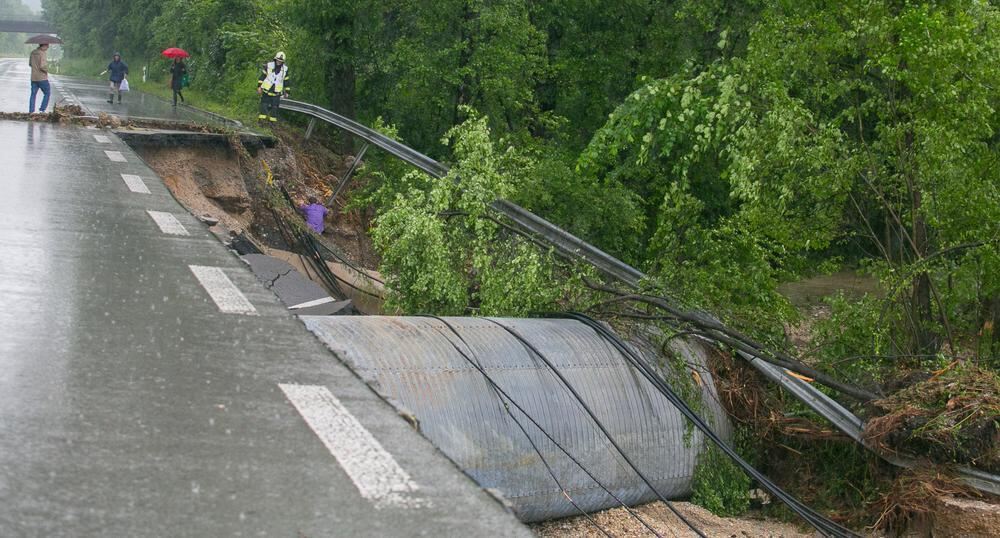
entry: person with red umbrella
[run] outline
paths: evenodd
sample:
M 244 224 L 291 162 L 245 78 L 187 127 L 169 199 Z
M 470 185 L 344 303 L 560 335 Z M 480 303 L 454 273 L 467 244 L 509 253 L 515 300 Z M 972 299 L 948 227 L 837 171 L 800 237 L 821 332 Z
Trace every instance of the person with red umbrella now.
M 170 67 L 171 79 L 170 85 L 173 92 L 173 106 L 177 107 L 178 97 L 183 104 L 185 100 L 182 91 L 184 86 L 187 73 L 187 69 L 183 59 L 190 56 L 187 52 L 180 48 L 172 47 L 163 51 L 162 55 L 168 58 L 172 58 L 173 62 Z

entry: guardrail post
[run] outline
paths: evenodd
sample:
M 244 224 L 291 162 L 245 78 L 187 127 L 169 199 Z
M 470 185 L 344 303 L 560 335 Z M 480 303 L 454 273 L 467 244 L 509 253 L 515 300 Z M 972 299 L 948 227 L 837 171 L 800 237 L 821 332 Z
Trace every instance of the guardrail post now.
M 365 154 L 369 146 L 368 142 L 364 144 L 359 152 L 355 157 L 350 167 L 341 180 L 333 194 L 329 198 L 326 204 L 327 206 L 331 205 L 336 198 L 345 187 L 351 178 Z
M 312 134 L 315 127 L 316 119 L 317 118 L 311 117 L 309 121 L 305 135 L 305 140 L 309 140 Z

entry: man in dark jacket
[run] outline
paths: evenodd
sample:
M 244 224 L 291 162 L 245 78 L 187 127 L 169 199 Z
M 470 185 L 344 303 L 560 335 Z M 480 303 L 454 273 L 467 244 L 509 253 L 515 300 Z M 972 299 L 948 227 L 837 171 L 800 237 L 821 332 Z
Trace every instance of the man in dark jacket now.
M 108 66 L 106 70 L 100 74 L 110 73 L 109 79 L 110 83 L 110 88 L 109 103 L 114 103 L 114 97 L 117 92 L 118 102 L 120 104 L 122 100 L 121 83 L 126 79 L 128 72 L 128 65 L 122 61 L 120 53 L 116 52 L 113 56 L 112 62 Z

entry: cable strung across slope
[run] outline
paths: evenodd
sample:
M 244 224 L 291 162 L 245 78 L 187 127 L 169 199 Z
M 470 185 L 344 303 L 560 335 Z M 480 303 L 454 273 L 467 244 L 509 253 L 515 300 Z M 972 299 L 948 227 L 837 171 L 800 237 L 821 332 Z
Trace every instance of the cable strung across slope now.
M 749 464 L 713 431 L 711 427 L 680 398 L 654 368 L 630 346 L 625 343 L 607 327 L 586 315 L 577 313 L 557 314 L 552 316 L 577 320 L 591 327 L 601 336 L 615 347 L 631 365 L 637 369 L 644 377 L 708 438 L 748 474 L 772 494 L 783 502 L 792 510 L 825 536 L 840 538 L 857 537 L 855 533 L 821 515 L 782 489 L 762 473 Z
M 706 538 L 704 534 L 697 528 L 668 500 L 660 493 L 646 476 L 623 450 L 599 418 L 555 365 L 531 343 L 515 330 L 491 318 L 484 318 L 499 326 L 518 340 L 537 357 L 545 363 L 581 406 L 590 418 L 628 465 L 656 496 L 663 503 L 686 525 L 701 538 Z
M 506 399 L 540 431 L 545 437 L 599 487 L 613 499 L 632 517 L 638 521 L 653 534 L 658 536 L 662 536 L 654 530 L 651 525 L 606 486 L 543 427 L 485 371 L 483 367 L 475 361 L 452 341 L 447 339 L 450 345 L 471 365 L 481 374 L 499 396 Z M 452 324 L 443 318 L 431 315 L 420 316 L 440 321 L 471 351 L 471 347 Z M 564 496 L 571 501 L 577 509 L 586 514 L 571 498 L 566 490 L 560 485 Z M 529 439 L 533 448 L 538 451 L 537 446 Z M 527 437 L 527 432 L 521 428 Z M 504 408 L 510 413 L 509 408 Z

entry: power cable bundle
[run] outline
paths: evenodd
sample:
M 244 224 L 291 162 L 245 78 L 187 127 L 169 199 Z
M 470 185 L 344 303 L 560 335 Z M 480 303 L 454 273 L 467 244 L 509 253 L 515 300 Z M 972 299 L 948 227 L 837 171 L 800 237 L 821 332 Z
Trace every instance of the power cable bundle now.
M 559 450 L 565 455 L 604 491 L 626 510 L 629 515 L 638 521 L 655 536 L 660 536 L 651 525 L 616 495 L 596 477 L 543 427 L 519 404 L 505 391 L 496 382 L 479 363 L 474 360 L 445 334 L 439 330 L 453 348 L 471 365 L 481 374 L 497 395 L 507 413 L 524 434 L 558 487 L 569 502 L 594 526 L 605 536 L 611 535 L 602 527 L 584 510 L 575 502 L 566 489 L 562 485 L 545 459 L 537 445 L 531 438 L 526 429 L 519 420 L 515 417 L 508 404 L 512 405 L 525 417 Z M 454 334 L 471 353 L 471 347 L 465 340 L 454 326 L 441 317 L 428 315 L 424 316 L 441 322 Z
M 650 383 L 708 438 L 748 474 L 817 530 L 825 536 L 840 538 L 854 537 L 858 535 L 816 512 L 782 489 L 768 478 L 749 464 L 712 430 L 710 426 L 680 398 L 654 368 L 647 363 L 643 357 L 605 326 L 586 315 L 577 313 L 552 315 L 554 316 L 576 320 L 587 325 L 615 347 L 633 367 L 637 369 Z

